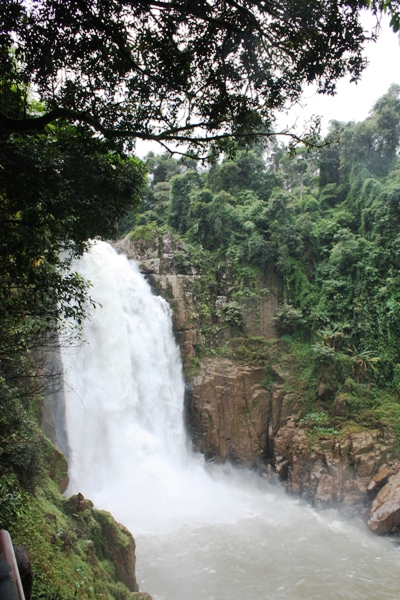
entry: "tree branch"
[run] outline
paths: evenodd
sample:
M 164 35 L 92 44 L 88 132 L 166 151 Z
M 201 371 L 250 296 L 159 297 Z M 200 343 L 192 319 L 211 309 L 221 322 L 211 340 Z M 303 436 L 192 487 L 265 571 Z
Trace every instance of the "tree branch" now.
M 205 128 L 207 124 L 204 122 L 194 123 L 165 130 L 159 133 L 153 133 L 129 129 L 120 129 L 108 128 L 91 115 L 74 111 L 70 109 L 58 107 L 39 117 L 29 117 L 25 119 L 12 119 L 0 113 L 0 128 L 11 133 L 36 132 L 43 132 L 47 125 L 60 119 L 65 119 L 71 122 L 78 122 L 85 123 L 101 134 L 107 139 L 129 139 L 133 138 L 157 142 L 164 146 L 166 142 L 189 144 L 193 146 L 199 146 L 232 138 L 244 140 L 256 137 L 269 138 L 279 136 L 285 136 L 298 143 L 304 143 L 306 138 L 289 131 L 256 131 L 241 133 L 221 132 L 212 134 L 196 135 L 189 135 L 199 129 Z

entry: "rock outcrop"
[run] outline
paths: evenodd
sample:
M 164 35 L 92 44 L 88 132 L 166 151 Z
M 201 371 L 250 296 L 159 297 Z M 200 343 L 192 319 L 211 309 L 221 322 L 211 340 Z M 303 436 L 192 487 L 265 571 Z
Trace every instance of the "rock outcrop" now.
M 133 592 L 138 592 L 139 590 L 135 575 L 135 565 L 136 561 L 135 554 L 135 542 L 133 537 L 127 528 L 117 523 L 107 511 L 98 511 L 97 515 L 97 519 L 101 526 L 102 537 L 104 540 L 104 555 L 115 567 L 115 571 L 117 579 L 125 584 L 127 588 Z
M 268 418 L 270 407 L 270 395 L 260 384 L 265 374 L 264 368 L 235 365 L 229 359 L 219 358 L 208 358 L 202 361 L 200 374 L 193 378 L 191 386 L 191 413 L 189 417 L 194 442 L 197 449 L 203 452 L 207 459 L 228 460 L 251 466 L 260 465 L 266 460 L 268 445 Z
M 395 438 L 394 432 L 388 427 L 370 431 L 353 431 L 343 435 L 313 432 L 300 418 L 301 410 L 301 394 L 285 388 L 290 378 L 283 368 L 275 368 L 272 373 L 276 381 L 267 391 L 262 385 L 265 370 L 261 367 L 238 365 L 226 358 L 215 357 L 202 360 L 200 373 L 192 379 L 188 421 L 196 449 L 202 451 L 208 459 L 219 461 L 227 460 L 256 468 L 281 481 L 288 492 L 301 496 L 321 508 L 344 507 L 350 512 L 364 512 L 373 494 L 377 492 L 386 472 L 380 468 L 394 458 L 389 449 Z M 267 464 L 273 467 L 267 470 Z
M 400 471 L 396 474 L 391 476 L 386 484 L 382 488 L 372 503 L 368 515 L 367 525 L 377 534 L 384 534 L 389 533 L 400 526 Z M 390 473 L 386 465 L 384 468 L 387 473 Z
M 337 436 L 333 435 L 315 434 L 306 429 L 306 425 L 289 418 L 278 431 L 274 441 L 273 462 L 284 480 L 284 484 L 290 492 L 303 496 L 319 508 L 344 507 L 350 512 L 364 512 L 369 500 L 367 492 L 371 479 L 379 469 L 391 456 L 385 441 L 386 430 L 350 432 L 346 435 Z
M 90 523 L 90 527 L 87 526 L 87 534 L 93 537 L 86 542 L 86 550 L 88 561 L 94 566 L 98 565 L 98 560 L 107 559 L 114 567 L 113 580 L 122 582 L 131 592 L 140 593 L 135 574 L 135 541 L 128 529 L 116 522 L 109 512 L 95 509 L 92 502 L 79 493 L 69 498 L 67 503 L 73 517 L 77 523 Z M 143 596 L 134 596 L 138 598 Z

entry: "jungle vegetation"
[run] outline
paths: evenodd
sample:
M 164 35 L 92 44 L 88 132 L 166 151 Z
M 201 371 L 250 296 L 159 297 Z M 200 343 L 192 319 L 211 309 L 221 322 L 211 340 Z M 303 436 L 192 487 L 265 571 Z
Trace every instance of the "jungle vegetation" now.
M 43 131 L 48 124 L 61 120 L 78 125 L 92 136 L 100 136 L 126 147 L 134 144 L 135 139 L 155 140 L 164 145 L 185 143 L 193 150 L 230 151 L 233 138 L 244 143 L 273 135 L 276 111 L 288 107 L 300 98 L 304 84 L 315 83 L 320 93 L 334 94 L 336 80 L 348 73 L 356 82 L 367 64 L 363 53 L 365 42 L 376 38 L 376 32 L 366 32 L 359 21 L 362 11 L 367 9 L 376 15 L 378 26 L 381 13 L 388 11 L 394 31 L 399 29 L 399 4 L 397 0 L 312 0 L 306 3 L 301 0 L 220 0 L 188 2 L 184 0 L 90 0 L 38 0 L 34 2 L 6 0 L 0 6 L 0 53 L 1 85 L 19 89 L 18 112 L 4 105 L 0 107 L 0 126 L 6 132 L 19 134 Z M 24 89 L 34 88 L 42 107 L 40 112 L 32 114 Z
M 317 365 L 336 365 L 338 373 L 344 370 L 357 383 L 389 390 L 396 398 L 400 393 L 400 174 L 399 150 L 400 138 L 400 86 L 392 85 L 387 93 L 375 103 L 367 120 L 359 123 L 331 123 L 340 133 L 336 143 L 321 149 L 299 149 L 289 154 L 276 140 L 266 151 L 261 147 L 239 151 L 235 159 L 226 158 L 206 169 L 196 161 L 178 160 L 166 155 L 148 155 L 147 164 L 151 177 L 140 212 L 135 218 L 136 236 L 141 236 L 149 226 L 171 229 L 187 244 L 187 254 L 210 265 L 229 264 L 243 284 L 229 298 L 231 309 L 236 308 L 236 322 L 240 321 L 237 302 L 243 295 L 255 293 L 257 276 L 271 270 L 280 283 L 280 305 L 275 321 L 278 333 L 288 340 L 304 341 L 312 350 L 312 361 Z M 128 219 L 120 223 L 127 230 L 133 224 Z

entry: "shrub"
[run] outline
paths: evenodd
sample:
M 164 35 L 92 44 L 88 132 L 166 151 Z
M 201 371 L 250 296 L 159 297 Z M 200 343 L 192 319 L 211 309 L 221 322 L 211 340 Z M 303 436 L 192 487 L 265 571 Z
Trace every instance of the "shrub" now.
M 273 322 L 279 334 L 292 334 L 296 331 L 304 327 L 306 321 L 301 310 L 295 308 L 291 305 L 285 303 L 278 308 L 276 315 L 273 319 Z
M 312 349 L 315 361 L 317 366 L 324 365 L 333 364 L 335 357 L 335 349 L 332 347 L 324 345 L 320 343 L 316 343 L 312 345 Z
M 233 326 L 242 327 L 244 323 L 242 309 L 239 303 L 235 301 L 230 301 L 223 307 L 224 313 L 224 319 L 226 323 Z
M 396 364 L 394 367 L 393 374 L 393 387 L 397 394 L 400 394 L 400 364 Z

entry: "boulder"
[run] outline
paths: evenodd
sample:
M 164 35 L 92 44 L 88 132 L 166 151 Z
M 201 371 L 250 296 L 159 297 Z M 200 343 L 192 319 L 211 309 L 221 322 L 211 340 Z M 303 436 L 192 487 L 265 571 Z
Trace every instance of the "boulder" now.
M 77 494 L 70 497 L 67 501 L 68 506 L 76 513 L 78 512 L 82 512 L 88 509 L 93 509 L 94 506 L 92 501 L 84 498 L 84 496 L 80 493 Z
M 379 470 L 377 474 L 373 476 L 367 487 L 367 491 L 370 492 L 378 491 L 381 488 L 386 484 L 390 475 L 389 469 L 386 465 L 382 465 Z
M 380 534 L 390 533 L 395 528 L 400 525 L 400 473 L 390 477 L 388 482 L 380 491 L 373 502 L 370 509 L 368 517 L 367 524 L 375 533 Z

